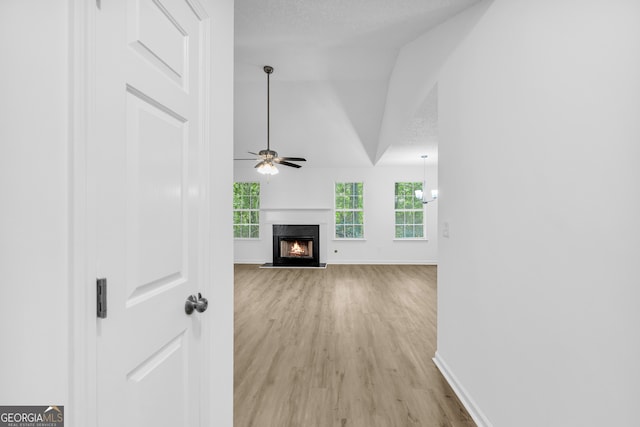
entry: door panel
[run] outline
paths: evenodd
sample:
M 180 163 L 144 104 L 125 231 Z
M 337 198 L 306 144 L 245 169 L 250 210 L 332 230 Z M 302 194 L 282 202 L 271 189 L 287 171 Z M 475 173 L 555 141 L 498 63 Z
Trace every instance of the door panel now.
M 189 135 L 186 120 L 160 105 L 151 103 L 127 91 L 127 175 L 130 179 L 127 188 L 128 196 L 127 229 L 128 247 L 132 249 L 126 261 L 129 280 L 127 306 L 131 306 L 148 299 L 169 288 L 183 284 L 187 279 L 187 262 L 189 258 L 189 229 L 187 197 L 188 163 L 188 151 Z
M 97 207 L 96 214 L 97 272 L 108 279 L 108 313 L 106 319 L 98 319 L 97 332 L 98 426 L 181 426 L 199 426 L 199 396 L 202 346 L 201 329 L 208 313 L 185 314 L 185 298 L 202 290 L 199 275 L 202 249 L 200 182 L 206 174 L 199 159 L 203 146 L 200 121 L 203 116 L 199 85 L 203 78 L 204 64 L 200 62 L 200 49 L 207 45 L 201 23 L 185 0 L 111 0 L 103 3 L 96 20 L 96 64 L 98 71 L 96 82 L 96 142 L 91 161 L 94 166 Z
M 188 383 L 182 380 L 189 375 L 189 356 L 187 346 L 188 340 L 183 332 L 159 349 L 126 375 L 128 385 L 127 404 L 136 409 L 132 413 L 132 425 L 143 426 L 172 425 L 176 426 L 191 425 L 188 415 Z M 167 390 L 169 384 L 179 384 L 181 388 L 174 390 Z M 158 393 L 158 389 L 164 392 Z
M 191 20 L 189 13 L 184 7 L 167 2 L 163 4 L 158 1 L 138 0 L 129 2 L 128 34 L 129 38 L 128 43 L 137 53 L 169 78 L 179 84 L 182 88 L 187 89 L 187 78 L 186 71 L 188 67 L 190 48 L 188 40 L 189 32 L 183 25 Z

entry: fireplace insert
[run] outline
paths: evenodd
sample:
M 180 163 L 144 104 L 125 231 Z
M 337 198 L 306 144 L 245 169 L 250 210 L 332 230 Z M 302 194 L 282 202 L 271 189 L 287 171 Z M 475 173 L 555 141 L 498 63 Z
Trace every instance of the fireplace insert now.
M 273 266 L 298 266 L 319 267 L 319 225 L 291 225 L 273 224 Z

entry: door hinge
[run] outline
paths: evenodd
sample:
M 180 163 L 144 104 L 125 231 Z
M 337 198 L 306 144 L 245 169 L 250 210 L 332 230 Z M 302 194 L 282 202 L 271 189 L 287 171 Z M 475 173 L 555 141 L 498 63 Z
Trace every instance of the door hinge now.
M 97 282 L 97 317 L 103 319 L 107 317 L 107 278 L 98 278 L 96 284 Z

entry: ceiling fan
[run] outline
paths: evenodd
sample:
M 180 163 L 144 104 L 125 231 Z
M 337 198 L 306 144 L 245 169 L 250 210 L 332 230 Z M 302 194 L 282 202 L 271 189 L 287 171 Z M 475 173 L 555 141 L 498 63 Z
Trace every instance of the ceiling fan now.
M 300 157 L 280 157 L 276 151 L 270 149 L 270 76 L 273 72 L 274 68 L 268 65 L 263 67 L 264 72 L 267 74 L 267 148 L 259 151 L 258 153 L 250 152 L 248 153 L 259 157 L 255 159 L 233 159 L 236 160 L 253 160 L 258 161 L 255 167 L 260 174 L 274 175 L 279 172 L 275 164 L 273 163 L 296 168 L 300 168 L 302 166 L 291 162 L 303 162 L 307 159 Z

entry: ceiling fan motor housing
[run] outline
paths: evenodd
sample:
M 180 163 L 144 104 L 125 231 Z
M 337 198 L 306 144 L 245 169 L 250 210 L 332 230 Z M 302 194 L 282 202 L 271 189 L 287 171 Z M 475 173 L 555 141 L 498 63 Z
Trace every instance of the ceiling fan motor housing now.
M 278 157 L 278 153 L 272 150 L 268 149 L 266 150 L 260 150 L 258 154 L 261 156 L 263 156 L 266 158 L 274 158 Z

